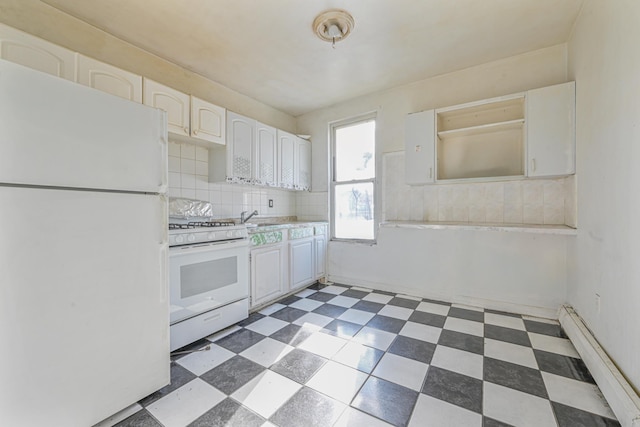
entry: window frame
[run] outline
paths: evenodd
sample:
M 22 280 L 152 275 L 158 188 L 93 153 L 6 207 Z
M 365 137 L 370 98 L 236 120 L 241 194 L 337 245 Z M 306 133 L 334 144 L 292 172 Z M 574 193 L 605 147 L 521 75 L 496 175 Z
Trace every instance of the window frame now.
M 380 215 L 380 199 L 381 191 L 379 183 L 380 179 L 381 162 L 379 146 L 377 113 L 376 111 L 329 123 L 329 136 L 330 140 L 329 149 L 330 162 L 329 181 L 330 235 L 331 241 L 372 245 L 377 243 L 378 227 Z M 375 164 L 374 168 L 375 174 L 373 178 L 344 181 L 336 181 L 336 130 L 341 128 L 371 121 L 375 122 L 374 151 Z M 335 232 L 335 209 L 336 185 L 349 184 L 358 184 L 361 183 L 372 183 L 373 187 L 373 239 L 349 238 L 337 238 Z

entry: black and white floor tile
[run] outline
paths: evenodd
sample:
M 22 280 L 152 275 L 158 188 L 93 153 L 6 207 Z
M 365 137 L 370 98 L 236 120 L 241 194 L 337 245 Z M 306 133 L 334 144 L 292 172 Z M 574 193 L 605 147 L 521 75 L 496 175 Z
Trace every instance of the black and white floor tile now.
M 188 347 L 193 350 L 209 345 L 211 349 L 173 357 L 171 369 L 172 384 L 140 401 L 141 410 L 117 426 L 173 427 L 192 426 L 278 426 L 282 427 L 323 426 L 375 427 L 380 426 L 620 426 L 584 364 L 557 322 L 525 316 L 340 285 L 325 286 L 317 284 L 255 313 L 239 324 Z

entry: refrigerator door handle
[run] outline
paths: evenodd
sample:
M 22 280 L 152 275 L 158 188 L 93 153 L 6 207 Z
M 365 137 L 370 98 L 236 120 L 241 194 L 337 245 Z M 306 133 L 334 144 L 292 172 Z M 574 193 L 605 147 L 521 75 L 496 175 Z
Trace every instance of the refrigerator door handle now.
M 169 285 L 168 276 L 168 268 L 169 247 L 167 242 L 160 243 L 160 252 L 161 278 L 161 283 L 160 298 L 163 303 L 168 303 L 168 289 Z

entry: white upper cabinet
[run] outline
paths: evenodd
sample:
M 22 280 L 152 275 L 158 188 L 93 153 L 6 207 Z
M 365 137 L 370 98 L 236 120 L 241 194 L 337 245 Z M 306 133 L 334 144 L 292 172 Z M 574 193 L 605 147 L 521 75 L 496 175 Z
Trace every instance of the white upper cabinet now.
M 160 109 L 167 113 L 167 123 L 168 131 L 177 135 L 186 136 L 190 136 L 190 96 L 174 89 L 163 85 L 154 81 L 144 78 L 143 85 L 143 104 Z
M 259 123 L 256 124 L 256 144 L 255 157 L 256 161 L 255 168 L 255 183 L 260 185 L 273 186 L 277 186 L 277 132 L 275 128 Z
M 256 121 L 232 112 L 228 112 L 226 125 L 227 129 L 227 145 L 226 149 L 227 157 L 227 175 L 235 181 L 244 182 L 252 182 L 253 178 L 254 160 L 254 144 L 256 132 Z
M 526 95 L 527 147 L 527 176 L 532 177 L 567 175 L 575 173 L 575 82 L 567 83 L 528 91 Z
M 191 135 L 196 138 L 210 142 L 225 145 L 226 129 L 226 112 L 225 108 L 213 104 L 193 96 L 191 96 Z
M 4 25 L 0 23 L 0 58 L 43 72 L 72 81 L 76 81 L 76 53 L 69 50 L 23 32 Z
M 296 155 L 297 163 L 296 168 L 297 172 L 296 175 L 297 179 L 295 187 L 297 190 L 309 191 L 311 186 L 311 145 L 310 141 L 301 138 L 297 138 Z
M 405 180 L 407 184 L 423 184 L 435 182 L 435 110 L 428 110 L 419 113 L 409 114 L 406 119 L 405 126 Z
M 142 103 L 142 76 L 140 76 L 113 66 L 78 54 L 77 79 L 78 83 L 88 86 L 113 95 L 139 103 Z
M 278 149 L 279 153 L 278 158 L 278 178 L 279 186 L 283 188 L 291 189 L 295 188 L 295 179 L 296 171 L 295 167 L 296 161 L 296 147 L 298 137 L 285 131 L 277 130 L 278 142 Z
M 447 181 L 509 179 L 528 177 L 543 177 L 575 174 L 575 82 L 562 84 L 505 96 L 411 114 L 406 117 L 405 142 L 405 180 L 407 184 L 425 184 Z

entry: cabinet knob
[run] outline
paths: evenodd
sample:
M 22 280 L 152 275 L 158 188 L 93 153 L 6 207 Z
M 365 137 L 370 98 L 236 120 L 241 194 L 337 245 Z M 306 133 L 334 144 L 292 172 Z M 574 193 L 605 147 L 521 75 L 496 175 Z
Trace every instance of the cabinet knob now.
M 189 129 L 190 128 L 186 127 L 185 126 L 184 131 L 188 136 L 189 132 Z
M 536 161 L 534 157 L 531 161 L 531 172 L 535 172 L 536 170 Z
M 195 129 L 193 132 L 193 135 L 197 135 L 198 133 L 197 129 L 196 131 Z
M 429 177 L 430 179 L 433 178 L 433 167 L 430 167 L 429 172 Z

